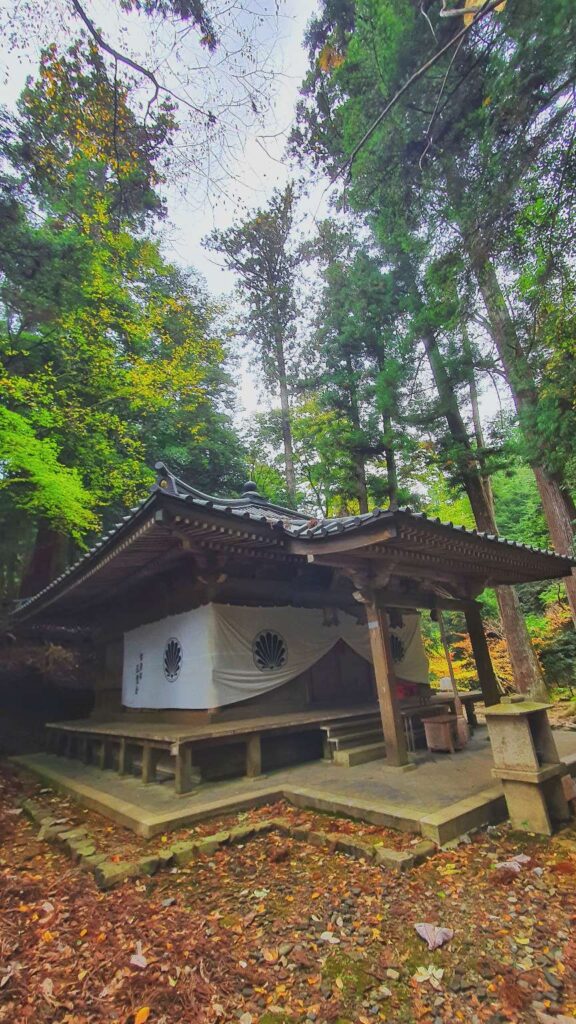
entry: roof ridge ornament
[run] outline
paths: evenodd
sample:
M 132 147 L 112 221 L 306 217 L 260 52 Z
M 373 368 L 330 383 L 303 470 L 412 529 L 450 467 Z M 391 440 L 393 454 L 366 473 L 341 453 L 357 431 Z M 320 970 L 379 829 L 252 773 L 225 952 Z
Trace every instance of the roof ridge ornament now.
M 244 483 L 240 497 L 246 499 L 260 503 L 269 504 L 269 499 L 259 493 L 257 484 L 253 480 L 249 480 Z
M 165 463 L 158 461 L 154 466 L 157 476 L 155 484 L 151 486 L 151 491 L 161 490 L 168 494 L 177 495 L 178 493 L 176 478 L 169 470 Z

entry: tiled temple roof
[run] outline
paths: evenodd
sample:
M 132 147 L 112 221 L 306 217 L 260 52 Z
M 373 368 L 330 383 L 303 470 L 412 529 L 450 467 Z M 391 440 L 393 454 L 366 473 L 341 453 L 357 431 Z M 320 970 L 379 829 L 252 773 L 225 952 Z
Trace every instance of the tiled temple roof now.
M 237 534 L 243 524 L 253 524 L 260 532 L 258 539 L 289 552 L 291 540 L 310 544 L 311 554 L 316 547 L 321 550 L 323 542 L 344 534 L 363 532 L 369 535 L 380 525 L 399 525 L 405 533 L 432 528 L 444 536 L 448 545 L 454 545 L 458 538 L 470 538 L 474 547 L 505 550 L 512 556 L 524 552 L 529 559 L 538 561 L 538 576 L 534 565 L 534 579 L 558 578 L 569 574 L 576 561 L 552 551 L 535 548 L 491 534 L 458 526 L 407 508 L 387 509 L 376 508 L 369 513 L 331 518 L 315 518 L 304 512 L 273 504 L 259 494 L 255 483 L 247 482 L 240 497 L 222 498 L 208 495 L 175 477 L 163 463 L 156 463 L 157 479 L 150 495 L 132 509 L 73 564 L 47 586 L 34 595 L 20 602 L 16 611 L 17 616 L 59 598 L 68 588 L 94 573 L 112 557 L 112 553 L 125 547 L 155 524 L 154 515 L 160 524 L 162 497 L 182 506 L 182 517 L 190 515 L 216 517 L 235 525 L 235 530 L 222 528 L 221 533 Z

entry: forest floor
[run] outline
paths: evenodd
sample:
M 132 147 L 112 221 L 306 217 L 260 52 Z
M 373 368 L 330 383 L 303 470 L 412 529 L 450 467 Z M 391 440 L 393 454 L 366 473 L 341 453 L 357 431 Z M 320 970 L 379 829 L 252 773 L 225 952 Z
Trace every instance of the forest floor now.
M 564 1024 L 576 1018 L 576 828 L 568 828 L 552 840 L 512 832 L 506 825 L 480 832 L 403 874 L 271 832 L 146 879 L 133 879 L 108 893 L 99 891 L 92 876 L 73 864 L 59 848 L 38 839 L 38 831 L 21 812 L 22 798 L 31 795 L 50 804 L 50 813 L 74 824 L 83 812 L 6 764 L 0 769 L 0 1023 L 20 1024 L 321 1024 L 378 1022 L 532 1022 Z M 303 825 L 379 837 L 386 845 L 409 849 L 413 837 L 278 805 L 226 819 L 226 825 L 282 814 Z M 111 855 L 150 851 L 150 844 L 90 814 L 90 831 Z M 431 953 L 414 928 L 423 922 L 451 929 L 454 937 Z M 195 836 L 219 831 L 224 820 L 177 833 Z M 521 854 L 514 866 L 496 867 Z

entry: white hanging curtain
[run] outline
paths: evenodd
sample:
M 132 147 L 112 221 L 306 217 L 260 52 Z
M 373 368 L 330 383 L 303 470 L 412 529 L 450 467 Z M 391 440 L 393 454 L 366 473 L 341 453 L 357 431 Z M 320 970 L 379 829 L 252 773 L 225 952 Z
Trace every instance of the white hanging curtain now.
M 141 627 L 126 634 L 124 648 L 123 702 L 127 707 L 204 709 L 224 706 L 255 697 L 285 684 L 315 664 L 341 639 L 361 656 L 371 661 L 370 641 L 367 627 L 342 611 L 328 618 L 322 610 L 285 607 L 261 607 L 210 605 Z M 415 682 L 427 682 L 428 667 L 421 640 L 419 615 L 413 613 L 402 616 L 402 627 L 391 629 L 397 673 L 400 678 Z

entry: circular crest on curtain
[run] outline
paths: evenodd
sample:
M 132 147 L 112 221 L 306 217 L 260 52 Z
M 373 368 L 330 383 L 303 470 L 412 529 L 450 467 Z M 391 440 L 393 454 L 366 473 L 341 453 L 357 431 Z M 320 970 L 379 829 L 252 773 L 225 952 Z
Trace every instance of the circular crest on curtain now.
M 167 642 L 164 650 L 163 659 L 163 663 L 164 675 L 169 682 L 175 681 L 178 677 L 181 669 L 183 658 L 183 650 L 180 642 L 176 637 L 171 637 Z
M 262 630 L 254 639 L 252 643 L 252 652 L 255 665 L 262 672 L 277 670 L 285 665 L 288 655 L 288 650 L 286 642 L 279 632 L 269 630 Z

